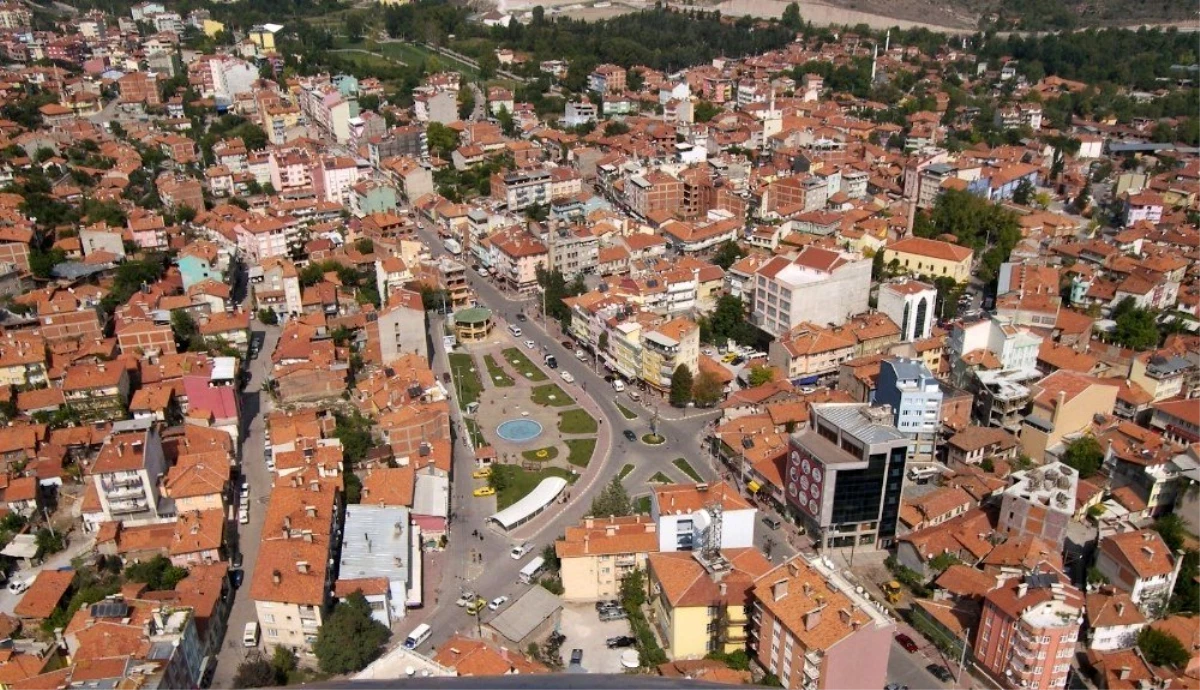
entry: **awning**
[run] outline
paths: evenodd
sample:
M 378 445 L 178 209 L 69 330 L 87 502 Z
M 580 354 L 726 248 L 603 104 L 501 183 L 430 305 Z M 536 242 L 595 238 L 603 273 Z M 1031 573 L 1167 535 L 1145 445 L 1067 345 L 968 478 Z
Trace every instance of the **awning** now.
M 755 493 L 761 490 L 762 486 L 756 481 L 751 480 L 747 485 L 747 488 L 750 492 Z

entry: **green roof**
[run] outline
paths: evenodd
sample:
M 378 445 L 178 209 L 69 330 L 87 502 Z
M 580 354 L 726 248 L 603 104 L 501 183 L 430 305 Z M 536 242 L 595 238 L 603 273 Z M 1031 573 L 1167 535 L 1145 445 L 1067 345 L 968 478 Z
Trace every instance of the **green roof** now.
M 477 307 L 459 311 L 454 314 L 455 322 L 461 324 L 475 324 L 484 322 L 491 319 L 491 310 L 483 307 Z

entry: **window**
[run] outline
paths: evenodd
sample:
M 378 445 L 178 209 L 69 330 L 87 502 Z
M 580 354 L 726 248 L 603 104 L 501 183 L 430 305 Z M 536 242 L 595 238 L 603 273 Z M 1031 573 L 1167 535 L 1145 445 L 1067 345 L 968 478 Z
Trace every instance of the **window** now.
M 275 618 L 273 614 L 263 614 L 263 622 L 270 624 L 275 624 Z
M 267 631 L 268 637 L 275 638 L 279 638 L 279 633 L 278 629 L 273 628 L 269 628 Z

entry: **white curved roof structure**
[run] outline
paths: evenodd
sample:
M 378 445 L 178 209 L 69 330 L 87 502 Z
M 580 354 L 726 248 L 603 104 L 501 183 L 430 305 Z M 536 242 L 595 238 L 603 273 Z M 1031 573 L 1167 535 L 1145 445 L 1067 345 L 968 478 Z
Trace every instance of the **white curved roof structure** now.
M 531 492 L 515 503 L 488 518 L 506 531 L 522 524 L 538 514 L 554 501 L 568 485 L 567 479 L 559 477 L 548 477 L 540 482 Z

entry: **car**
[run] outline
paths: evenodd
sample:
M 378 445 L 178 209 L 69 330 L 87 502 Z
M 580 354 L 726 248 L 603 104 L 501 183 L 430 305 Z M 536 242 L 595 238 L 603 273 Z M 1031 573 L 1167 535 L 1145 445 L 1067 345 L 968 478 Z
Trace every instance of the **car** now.
M 235 589 L 240 588 L 244 578 L 244 571 L 239 568 L 230 570 L 229 574 L 231 586 Z
M 607 622 L 624 619 L 628 618 L 628 614 L 622 609 L 606 609 L 600 613 L 599 618 L 601 622 Z
M 774 530 L 778 529 L 781 525 L 781 521 L 777 518 L 773 516 L 768 515 L 763 517 L 762 521 L 766 525 L 771 529 Z
M 610 649 L 630 647 L 636 645 L 636 638 L 626 635 L 608 638 L 606 641 L 606 646 Z
M 746 360 L 744 356 L 738 355 L 729 363 L 734 366 L 739 366 L 745 363 Z
M 558 369 L 558 364 L 556 358 L 552 355 L 547 355 L 544 361 L 547 367 L 551 369 Z
M 574 383 L 574 377 L 568 371 L 564 370 L 560 372 L 560 376 L 565 382 L 570 383 Z
M 903 633 L 895 633 L 895 641 L 909 653 L 917 653 L 918 647 L 911 637 Z
M 884 686 L 884 690 L 909 690 L 909 686 L 904 684 L 894 683 L 889 683 Z
M 501 595 L 490 601 L 487 605 L 488 608 L 493 611 L 499 610 L 505 604 L 509 601 L 509 596 L 505 595 Z
M 31 583 L 29 581 L 15 577 L 8 583 L 8 591 L 13 594 L 22 594 L 29 589 Z
M 464 607 L 473 602 L 478 597 L 473 592 L 465 591 L 460 596 L 455 603 L 457 607 Z
M 939 680 L 943 682 L 951 682 L 955 679 L 953 675 L 945 666 L 938 664 L 930 664 L 926 666 L 926 670 L 933 675 Z
M 635 442 L 637 438 L 636 434 L 632 430 L 626 429 L 623 431 L 623 435 L 628 441 Z
M 489 486 L 485 486 L 474 490 L 471 494 L 475 497 L 486 497 L 495 495 L 496 491 L 493 487 Z
M 257 647 L 259 640 L 259 625 L 257 621 L 252 621 L 245 624 L 243 635 L 243 643 L 245 647 Z
M 527 349 L 535 349 L 536 345 L 535 341 L 531 340 L 526 340 L 525 339 L 524 344 Z
M 516 317 L 518 321 L 525 322 L 527 319 L 526 315 L 522 312 L 519 312 Z
M 240 552 L 236 552 L 233 556 L 231 562 L 231 567 L 234 569 L 240 569 L 243 564 L 243 554 Z
M 249 524 L 249 510 L 241 510 L 239 513 L 239 524 Z
M 606 608 L 612 608 L 620 606 L 619 602 L 615 600 L 601 600 L 596 602 L 595 603 L 595 607 L 598 612 Z
M 472 478 L 477 479 L 485 479 L 491 476 L 492 471 L 490 467 L 486 467 L 472 472 Z
M 515 546 L 511 549 L 510 554 L 511 558 L 515 560 L 519 560 L 527 554 L 534 550 L 535 547 L 532 543 L 526 542 Z
M 720 360 L 724 363 L 730 363 L 739 356 L 736 352 L 732 352 L 724 355 Z
M 474 599 L 476 600 L 467 605 L 466 610 L 467 614 L 473 616 L 477 615 L 481 611 L 488 605 L 485 599 L 479 598 Z
M 576 648 L 571 651 L 570 660 L 570 665 L 575 666 L 581 665 L 583 657 L 583 649 Z
M 587 358 L 587 353 L 582 350 L 576 350 L 574 354 L 576 358 L 582 361 Z

